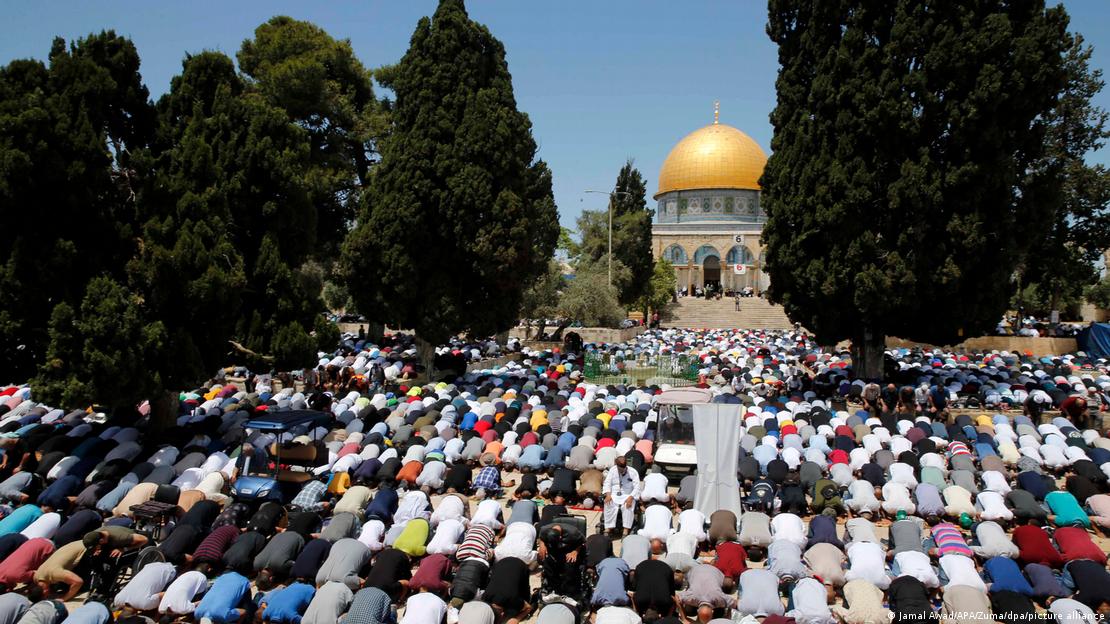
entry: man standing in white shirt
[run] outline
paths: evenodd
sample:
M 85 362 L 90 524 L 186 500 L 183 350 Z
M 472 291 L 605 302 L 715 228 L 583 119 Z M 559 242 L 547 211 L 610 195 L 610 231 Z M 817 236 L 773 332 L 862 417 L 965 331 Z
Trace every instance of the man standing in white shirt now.
M 626 466 L 626 459 L 622 456 L 618 456 L 615 461 L 614 466 L 607 472 L 603 488 L 605 496 L 604 515 L 604 525 L 607 531 L 616 528 L 617 513 L 621 513 L 623 534 L 627 536 L 633 523 L 634 507 L 641 491 L 641 481 L 636 469 Z

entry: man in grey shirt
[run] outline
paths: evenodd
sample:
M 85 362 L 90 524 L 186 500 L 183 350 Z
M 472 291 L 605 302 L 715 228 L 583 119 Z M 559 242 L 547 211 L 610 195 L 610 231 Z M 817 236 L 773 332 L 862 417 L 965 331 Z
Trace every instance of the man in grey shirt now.
M 356 539 L 345 538 L 336 542 L 331 549 L 327 558 L 317 573 L 316 578 L 317 587 L 332 581 L 342 583 L 352 590 L 357 590 L 361 585 L 362 580 L 359 576 L 359 572 L 370 558 L 370 552 L 368 548 Z
M 339 582 L 327 582 L 316 592 L 301 619 L 301 624 L 334 624 L 347 610 L 353 599 L 353 593 L 349 585 Z
M 528 499 L 522 499 L 514 502 L 511 507 L 511 512 L 507 524 L 520 523 L 537 524 L 539 520 L 539 513 L 535 501 Z
M 713 610 L 731 607 L 734 603 L 734 598 L 724 593 L 722 586 L 726 579 L 722 572 L 712 565 L 701 563 L 692 567 L 687 574 L 688 589 L 679 593 L 680 600 L 684 607 L 697 607 L 699 620 L 708 620 L 713 614 Z
M 695 498 L 697 489 L 697 475 L 692 474 L 682 478 L 677 492 L 674 497 L 676 503 L 682 508 L 689 504 L 692 504 Z
M 746 547 L 765 547 L 769 545 L 772 539 L 770 529 L 770 518 L 767 514 L 760 512 L 753 512 L 749 511 L 742 515 L 740 521 L 740 531 L 738 541 Z
M 268 570 L 271 575 L 281 579 L 288 575 L 297 556 L 303 548 L 305 541 L 301 535 L 292 531 L 285 531 L 276 534 L 254 558 L 253 567 L 256 572 Z
M 773 540 L 768 549 L 768 569 L 785 582 L 795 581 L 808 576 L 808 571 L 802 560 L 802 549 L 797 543 L 782 539 Z
M 634 569 L 640 563 L 650 557 L 650 542 L 646 537 L 633 533 L 623 538 L 621 542 L 621 558 L 625 560 L 630 569 Z
M 919 518 L 911 516 L 905 519 L 894 522 L 890 527 L 891 548 L 887 554 L 888 558 L 892 558 L 901 552 L 910 551 L 925 552 L 922 535 L 923 521 Z
M 588 468 L 592 465 L 594 457 L 594 452 L 591 447 L 580 444 L 572 448 L 565 461 L 566 467 L 576 471 L 582 471 Z
M 350 538 L 358 535 L 361 529 L 361 524 L 358 519 L 354 514 L 347 512 L 342 512 L 335 515 L 323 530 L 319 537 L 335 544 L 345 538 Z
M 852 518 L 847 521 L 845 525 L 845 537 L 844 541 L 847 543 L 854 542 L 866 542 L 879 543 L 879 539 L 876 534 L 874 524 L 870 521 L 864 518 Z
M 1001 525 L 992 521 L 984 521 L 975 526 L 975 534 L 978 544 L 971 547 L 976 554 L 984 560 L 996 557 L 1018 558 L 1020 550 L 1011 540 Z
M 785 609 L 779 596 L 779 578 L 768 569 L 749 569 L 740 575 L 739 582 L 740 586 L 739 593 L 740 598 L 736 608 L 740 613 L 757 617 L 772 615 L 783 615 Z

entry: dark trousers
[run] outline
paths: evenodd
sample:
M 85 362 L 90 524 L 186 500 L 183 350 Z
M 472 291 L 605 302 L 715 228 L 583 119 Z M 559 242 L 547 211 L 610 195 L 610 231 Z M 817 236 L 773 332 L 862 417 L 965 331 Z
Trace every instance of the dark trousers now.
M 542 562 L 542 575 L 547 591 L 573 598 L 580 601 L 583 597 L 585 561 L 585 555 L 583 549 L 579 549 L 578 557 L 574 563 L 567 562 L 564 554 L 549 553 Z

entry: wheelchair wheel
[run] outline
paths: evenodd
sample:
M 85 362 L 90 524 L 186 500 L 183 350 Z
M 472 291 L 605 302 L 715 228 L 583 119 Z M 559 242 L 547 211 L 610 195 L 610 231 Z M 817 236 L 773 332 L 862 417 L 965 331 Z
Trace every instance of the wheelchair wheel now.
M 138 552 L 132 565 L 131 575 L 137 574 L 140 570 L 148 564 L 165 562 L 165 558 L 162 552 L 156 546 L 147 546 Z

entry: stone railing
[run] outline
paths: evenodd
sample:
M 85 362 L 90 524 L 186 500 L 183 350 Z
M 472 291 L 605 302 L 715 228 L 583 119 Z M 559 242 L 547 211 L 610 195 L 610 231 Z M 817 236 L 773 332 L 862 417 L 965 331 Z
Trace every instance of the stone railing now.
M 1008 336 L 983 336 L 968 339 L 955 345 L 933 345 L 905 340 L 893 337 L 888 337 L 885 344 L 889 348 L 912 348 L 916 347 L 929 348 L 940 348 L 945 350 L 962 351 L 1007 351 L 1021 353 L 1030 352 L 1036 356 L 1062 355 L 1077 352 L 1077 344 L 1075 338 L 1030 337 Z
M 577 333 L 581 336 L 583 343 L 619 343 L 627 341 L 646 331 L 646 327 L 642 326 L 620 329 L 593 327 L 569 327 L 564 330 L 563 335 L 573 332 Z M 509 331 L 510 337 L 525 340 L 526 327 L 515 327 Z M 547 326 L 548 334 L 552 333 L 557 329 L 553 326 Z M 539 344 L 542 341 L 528 341 L 528 345 Z M 562 343 L 550 343 L 560 347 Z M 541 344 L 549 344 L 547 340 Z

